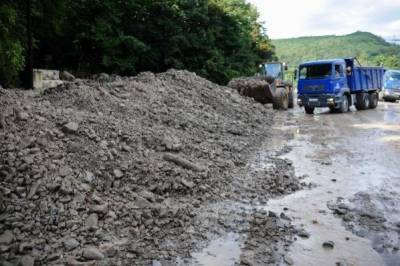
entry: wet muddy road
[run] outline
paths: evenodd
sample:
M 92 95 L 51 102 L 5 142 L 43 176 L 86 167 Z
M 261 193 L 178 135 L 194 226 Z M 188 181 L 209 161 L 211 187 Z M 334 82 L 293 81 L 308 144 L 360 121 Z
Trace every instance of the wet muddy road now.
M 400 221 L 400 104 L 381 103 L 376 110 L 358 111 L 353 110 L 345 114 L 332 114 L 324 109 L 312 116 L 304 114 L 299 108 L 286 112 L 279 113 L 275 123 L 275 136 L 256 157 L 254 168 L 268 168 L 268 156 L 275 151 L 282 152 L 281 158 L 292 160 L 297 176 L 304 176 L 304 182 L 313 184 L 309 187 L 284 197 L 274 199 L 265 204 L 238 206 L 236 208 L 265 210 L 285 214 L 299 233 L 289 247 L 284 249 L 276 264 L 281 265 L 400 265 L 399 239 Z M 202 251 L 193 254 L 197 265 L 228 265 L 243 264 L 243 244 L 246 240 L 246 235 L 235 233 L 228 233 L 225 237 L 219 238 L 212 242 Z M 322 247 L 324 242 L 333 241 L 333 248 Z M 233 203 L 224 203 L 222 208 L 235 208 Z
M 292 115 L 281 114 L 285 130 L 291 130 L 296 135 L 290 144 L 292 151 L 284 156 L 293 161 L 297 175 L 307 175 L 306 180 L 315 184 L 314 188 L 298 192 L 283 198 L 271 200 L 266 208 L 278 210 L 285 207 L 289 209 L 288 216 L 293 217 L 293 223 L 298 227 L 303 228 L 309 234 L 309 238 L 300 238 L 292 245 L 288 256 L 292 258 L 295 265 L 400 265 L 399 243 L 400 199 L 400 104 L 381 103 L 377 110 L 355 111 L 345 114 L 332 114 L 324 110 L 313 116 L 304 115 L 299 109 L 293 111 Z M 335 244 L 333 249 L 322 248 L 322 243 L 332 240 Z

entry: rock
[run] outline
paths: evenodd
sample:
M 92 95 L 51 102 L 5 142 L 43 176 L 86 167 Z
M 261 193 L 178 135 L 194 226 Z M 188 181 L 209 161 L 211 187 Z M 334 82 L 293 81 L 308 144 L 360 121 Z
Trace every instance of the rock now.
M 27 198 L 30 199 L 35 195 L 38 189 L 41 184 L 41 180 L 40 180 L 37 182 L 32 186 L 28 195 Z
M 0 113 L 0 129 L 5 129 L 6 127 L 6 123 L 4 115 Z
M 29 114 L 25 112 L 17 111 L 17 119 L 20 121 L 27 121 L 29 118 Z
M 162 145 L 163 145 L 166 151 L 172 151 L 177 152 L 181 150 L 182 150 L 182 145 L 178 138 L 174 136 L 170 135 L 172 134 L 168 134 L 166 135 L 165 135 L 162 141 Z
M 83 258 L 87 259 L 88 260 L 100 260 L 104 259 L 104 256 L 97 248 L 93 247 L 88 247 L 84 249 L 82 253 Z
M 19 245 L 19 246 L 18 250 L 20 254 L 24 254 L 27 253 L 28 250 L 32 250 L 34 246 L 33 244 L 25 242 L 24 242 L 20 244 Z
M 71 257 L 67 257 L 66 261 L 66 265 L 71 266 L 92 266 L 96 265 L 94 263 L 92 264 L 93 263 L 88 264 L 87 262 L 83 262 L 79 261 L 75 258 Z
M 51 255 L 47 256 L 47 260 L 48 262 L 55 261 L 61 258 L 62 258 L 62 254 L 58 253 L 52 253 L 54 254 L 49 254 Z
M 109 211 L 107 215 L 107 217 L 113 219 L 113 220 L 117 219 L 117 216 L 115 212 L 113 211 Z
M 131 152 L 132 148 L 131 150 L 131 147 L 126 144 L 123 144 L 121 148 L 121 150 L 127 152 Z
M 63 241 L 64 248 L 68 251 L 70 251 L 78 247 L 79 246 L 79 242 L 76 239 L 72 238 L 68 238 Z
M 78 131 L 79 125 L 78 123 L 74 122 L 69 122 L 65 124 L 62 128 L 63 132 L 66 133 L 70 134 L 74 134 Z
M 276 213 L 272 211 L 268 211 L 268 217 L 277 218 L 278 217 Z
M 327 241 L 325 242 L 321 245 L 325 248 L 329 249 L 333 249 L 335 244 L 333 241 Z
M 26 255 L 22 257 L 19 264 L 21 266 L 34 266 L 35 260 L 34 258 L 29 255 Z
M 191 189 L 195 186 L 194 182 L 189 181 L 183 178 L 182 177 L 181 182 L 182 184 L 190 189 Z
M 89 183 L 93 182 L 95 179 L 95 177 L 93 173 L 89 171 L 86 171 L 84 177 L 85 181 Z
M 0 235 L 0 245 L 8 245 L 12 244 L 15 239 L 15 238 L 14 234 L 10 231 L 5 231 L 4 233 Z
M 90 207 L 91 211 L 96 213 L 103 214 L 103 215 L 107 214 L 108 210 L 108 204 L 104 204 L 100 205 L 93 205 Z
M 96 230 L 98 227 L 98 217 L 96 213 L 92 213 L 94 214 L 90 214 L 86 220 L 86 228 L 89 230 Z
M 100 247 L 101 252 L 107 257 L 112 257 L 116 256 L 116 255 L 118 251 L 116 247 L 113 244 L 109 243 L 105 243 L 107 244 L 102 244 Z
M 196 172 L 201 172 L 206 170 L 203 168 L 189 161 L 178 156 L 171 154 L 167 153 L 163 155 L 163 159 L 167 161 L 172 162 L 182 167 Z
M 75 80 L 75 76 L 68 72 L 64 70 L 65 71 L 61 71 L 60 74 L 60 79 L 63 80 L 69 81 L 73 81 Z
M 309 238 L 310 236 L 310 234 L 303 229 L 299 229 L 297 232 L 297 235 L 303 238 Z
M 118 179 L 122 178 L 124 175 L 122 171 L 118 169 L 114 169 L 113 172 L 114 176 Z
M 285 255 L 284 258 L 284 262 L 288 265 L 293 265 L 294 263 L 293 259 Z

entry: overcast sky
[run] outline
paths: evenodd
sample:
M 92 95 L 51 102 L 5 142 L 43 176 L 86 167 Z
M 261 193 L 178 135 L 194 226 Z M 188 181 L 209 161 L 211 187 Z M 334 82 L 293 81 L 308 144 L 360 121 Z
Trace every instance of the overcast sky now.
M 265 23 L 269 37 L 273 39 L 303 36 L 335 34 L 339 35 L 351 33 L 358 30 L 371 32 L 384 37 L 396 35 L 400 36 L 400 0 L 247 0 L 257 6 L 261 14 L 261 18 Z

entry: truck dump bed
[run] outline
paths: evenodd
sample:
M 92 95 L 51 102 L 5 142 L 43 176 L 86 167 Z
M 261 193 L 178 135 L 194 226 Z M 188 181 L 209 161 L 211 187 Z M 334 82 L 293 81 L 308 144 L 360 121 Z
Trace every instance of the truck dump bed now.
M 351 93 L 368 92 L 368 91 L 381 90 L 383 86 L 383 82 L 384 70 L 382 67 L 354 67 L 352 71 L 352 75 L 348 76 L 348 82 L 350 89 Z

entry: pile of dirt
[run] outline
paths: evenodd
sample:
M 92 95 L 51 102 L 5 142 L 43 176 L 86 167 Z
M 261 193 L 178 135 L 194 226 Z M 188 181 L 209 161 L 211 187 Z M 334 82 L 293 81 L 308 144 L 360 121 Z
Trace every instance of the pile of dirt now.
M 288 193 L 300 188 L 291 165 L 285 162 L 274 163 L 274 168 L 251 176 L 251 186 L 245 178 L 252 152 L 269 136 L 274 111 L 248 98 L 243 98 L 234 90 L 214 84 L 190 72 L 171 70 L 162 74 L 143 73 L 135 77 L 123 77 L 101 74 L 90 80 L 75 80 L 40 94 L 0 89 L 0 262 L 25 265 L 103 265 L 125 265 L 155 263 L 162 260 L 173 262 L 179 257 L 187 258 L 199 239 L 207 239 L 206 228 L 223 228 L 223 217 L 217 218 L 211 226 L 198 221 L 200 210 L 210 203 L 224 200 L 265 201 L 271 196 Z

